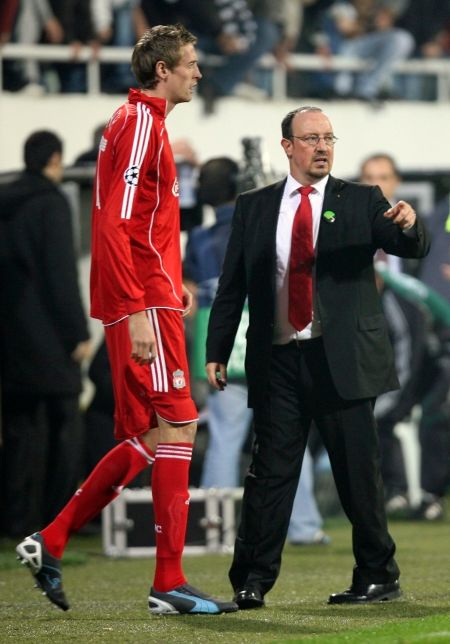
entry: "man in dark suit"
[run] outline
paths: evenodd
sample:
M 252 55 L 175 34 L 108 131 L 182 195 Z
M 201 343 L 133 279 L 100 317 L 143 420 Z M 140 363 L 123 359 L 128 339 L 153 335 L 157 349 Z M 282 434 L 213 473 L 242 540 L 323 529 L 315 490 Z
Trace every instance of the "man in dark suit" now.
M 0 489 L 3 504 L 2 529 L 8 536 L 14 537 L 32 531 L 41 521 L 48 520 L 58 513 L 76 489 L 80 474 L 79 456 L 83 445 L 83 429 L 78 400 L 81 389 L 81 363 L 91 355 L 91 344 L 79 287 L 69 204 L 59 186 L 63 176 L 63 143 L 52 131 L 41 130 L 30 134 L 24 145 L 25 169 L 17 179 L 0 187 L 0 282 L 2 297 L 2 310 L 0 316 L 0 376 L 2 392 L 3 457 Z M 45 418 L 45 432 L 41 430 L 41 418 Z
M 289 176 L 281 182 L 238 196 L 230 239 L 209 323 L 207 346 L 207 375 L 212 386 L 221 390 L 226 384 L 227 364 L 244 302 L 248 297 L 249 317 L 246 362 L 250 406 L 254 409 L 255 442 L 252 463 L 246 479 L 241 521 L 229 576 L 241 609 L 259 607 L 278 576 L 283 548 L 310 424 L 314 420 L 328 451 L 340 499 L 353 528 L 353 547 L 356 564 L 350 589 L 329 597 L 329 603 L 360 603 L 390 599 L 400 596 L 399 569 L 394 559 L 395 545 L 388 532 L 379 464 L 378 440 L 373 412 L 376 396 L 398 386 L 390 343 L 374 279 L 373 254 L 379 248 L 402 257 L 422 257 L 428 252 L 429 242 L 424 227 L 409 204 L 401 201 L 391 207 L 377 187 L 359 185 L 331 177 L 335 138 L 329 118 L 317 107 L 303 107 L 289 113 L 282 122 L 282 146 L 289 161 Z

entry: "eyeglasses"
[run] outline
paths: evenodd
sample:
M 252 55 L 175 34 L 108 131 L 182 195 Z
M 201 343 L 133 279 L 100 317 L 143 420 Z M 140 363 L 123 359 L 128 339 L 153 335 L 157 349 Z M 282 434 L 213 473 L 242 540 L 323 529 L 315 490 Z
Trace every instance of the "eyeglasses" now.
M 316 147 L 322 138 L 326 145 L 330 147 L 333 147 L 338 139 L 335 135 L 327 135 L 321 136 L 312 134 L 314 135 L 298 136 L 292 135 L 288 138 L 293 138 L 298 139 L 307 144 L 309 146 Z

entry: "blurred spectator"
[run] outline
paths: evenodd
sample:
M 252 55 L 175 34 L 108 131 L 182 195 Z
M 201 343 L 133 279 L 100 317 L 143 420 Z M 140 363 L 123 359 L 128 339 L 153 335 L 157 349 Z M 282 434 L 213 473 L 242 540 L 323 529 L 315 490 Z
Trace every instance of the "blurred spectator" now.
M 408 490 L 403 453 L 400 442 L 394 431 L 396 423 L 408 420 L 414 406 L 418 401 L 418 383 L 420 379 L 425 350 L 426 328 L 426 320 L 423 310 L 419 304 L 408 300 L 385 284 L 379 271 L 376 278 L 389 335 L 394 351 L 395 364 L 400 384 L 400 389 L 389 392 L 378 397 L 375 408 L 375 412 L 380 439 L 381 465 L 386 497 L 386 508 L 388 512 L 396 512 L 408 508 Z M 381 152 L 370 155 L 360 165 L 359 180 L 369 185 L 378 185 L 389 202 L 394 205 L 400 181 L 400 172 L 394 158 L 388 153 Z M 402 272 L 402 259 L 379 251 L 374 258 L 384 263 L 388 270 L 394 273 Z
M 287 66 L 287 57 L 295 49 L 300 33 L 303 4 L 309 0 L 281 0 L 275 3 L 270 0 L 248 0 L 250 8 L 254 15 L 257 27 L 256 45 L 259 43 L 260 53 L 256 56 L 255 61 L 264 53 L 272 52 L 279 63 Z M 256 81 L 257 85 L 265 90 L 267 94 L 271 93 L 271 73 L 264 70 L 254 70 L 250 69 L 251 78 Z M 237 86 L 233 93 L 245 97 L 262 98 L 255 91 L 253 87 L 244 83 Z M 255 54 L 259 48 L 255 46 Z
M 198 198 L 201 203 L 211 205 L 215 210 L 216 222 L 210 227 L 196 227 L 191 231 L 186 249 L 184 268 L 184 277 L 195 284 L 198 306 L 197 315 L 207 315 L 215 294 L 230 231 L 235 199 L 237 194 L 239 167 L 235 161 L 225 156 L 209 160 L 201 166 L 198 185 Z M 247 390 L 243 369 L 240 376 L 230 380 L 224 392 L 211 391 L 207 397 L 209 440 L 205 456 L 201 482 L 201 487 L 235 487 L 239 485 L 240 478 L 240 460 L 242 448 L 246 440 L 253 412 L 247 406 Z M 204 366 L 204 346 L 205 334 L 195 340 L 202 354 L 201 362 Z
M 271 20 L 271 16 L 274 11 L 278 13 L 284 5 L 298 0 L 282 0 L 278 9 L 270 6 L 274 4 L 260 0 L 251 0 L 257 15 L 251 11 L 250 0 L 213 0 L 207 3 L 200 3 L 194 0 L 141 0 L 142 15 L 146 18 L 144 25 L 181 21 L 185 23 L 197 35 L 199 49 L 207 55 L 202 67 L 204 77 L 199 89 L 204 100 L 206 114 L 214 110 L 215 101 L 218 97 L 231 95 L 235 92 L 244 91 L 248 97 L 248 86 L 239 87 L 246 79 L 247 75 L 261 55 L 273 49 L 280 39 L 279 29 Z M 208 54 L 219 55 L 225 58 L 224 64 L 217 67 L 208 66 Z M 253 94 L 260 99 L 263 94 L 254 87 Z
M 450 0 L 409 0 L 406 10 L 399 20 L 398 25 L 412 34 L 415 41 L 414 58 L 429 59 L 441 58 L 450 56 Z M 409 100 L 431 100 L 436 98 L 436 80 L 432 76 L 406 75 L 402 80 L 402 96 Z
M 416 402 L 420 403 L 422 412 L 419 429 L 421 464 L 420 480 L 422 491 L 419 501 L 415 500 L 414 508 L 411 517 L 426 520 L 438 520 L 444 516 L 444 497 L 449 484 L 450 420 L 450 406 L 448 400 L 450 377 L 450 303 L 422 282 L 413 277 L 402 274 L 393 274 L 378 265 L 383 278 L 396 293 L 416 305 L 423 305 L 428 311 L 433 323 L 432 328 L 428 330 L 425 353 L 420 368 L 420 377 L 415 395 Z
M 313 545 L 327 545 L 331 543 L 331 539 L 323 530 L 323 520 L 316 502 L 314 490 L 314 463 L 308 445 L 304 454 L 298 488 L 295 497 L 287 537 L 288 542 L 292 545 L 302 546 Z
M 393 157 L 387 153 L 381 152 L 372 154 L 361 163 L 359 173 L 359 180 L 363 183 L 370 185 L 378 185 L 384 195 L 392 206 L 397 200 L 397 191 L 401 181 L 400 171 Z M 402 271 L 402 259 L 396 256 L 390 255 L 383 253 L 383 258 L 387 263 L 390 270 L 396 272 Z
M 330 35 L 335 33 L 328 10 L 335 0 L 303 0 L 301 6 L 299 33 L 295 48 L 296 53 L 317 54 L 323 56 L 323 67 L 324 71 L 292 70 L 287 79 L 288 84 L 287 91 L 288 95 L 298 97 L 305 96 L 316 96 L 327 99 L 332 92 L 333 75 L 326 70 L 332 53 L 336 53 L 337 47 L 330 40 Z
M 368 71 L 355 73 L 344 71 L 337 74 L 334 84 L 334 90 L 339 97 L 354 97 L 368 101 L 373 101 L 393 95 L 393 68 L 396 63 L 406 59 L 413 52 L 414 40 L 410 33 L 396 26 L 397 21 L 407 7 L 409 0 L 339 0 L 333 4 L 328 13 L 327 32 L 328 42 L 323 41 L 321 51 L 330 55 L 335 53 L 348 57 L 367 61 L 369 67 Z
M 422 504 L 416 514 L 417 518 L 430 519 L 443 517 L 444 508 L 444 498 L 450 484 L 450 403 L 449 399 L 450 387 L 450 325 L 435 319 L 433 333 L 429 345 L 429 358 L 423 372 L 423 379 L 424 388 L 422 404 L 422 416 L 419 428 L 419 435 L 421 447 L 421 484 L 424 492 Z M 429 256 L 422 263 L 419 275 L 420 279 L 450 304 L 450 193 L 437 204 L 436 208 L 427 221 L 432 237 L 432 242 Z
M 9 42 L 12 38 L 13 29 L 19 5 L 19 0 L 4 0 L 0 5 L 0 47 Z M 17 89 L 17 74 L 14 68 L 15 66 L 13 61 L 5 60 L 0 61 L 4 89 L 12 90 Z
M 86 65 L 77 62 L 82 45 L 88 45 L 92 46 L 92 56 L 95 56 L 100 44 L 94 29 L 91 7 L 91 0 L 49 0 L 54 15 L 61 25 L 64 33 L 62 42 L 71 46 L 72 61 L 68 63 L 56 63 L 52 66 L 56 71 L 59 77 L 60 91 L 69 93 L 86 91 Z
M 86 443 L 86 455 L 82 474 L 83 478 L 86 473 L 90 473 L 96 465 L 116 444 L 114 437 L 114 399 L 110 366 L 105 342 L 103 339 L 93 358 L 89 368 L 88 375 L 95 387 L 94 395 L 85 413 Z
M 202 220 L 202 207 L 197 198 L 197 187 L 199 164 L 197 155 L 189 140 L 183 138 L 174 140 L 171 145 L 177 170 L 177 174 L 179 185 L 179 196 L 180 208 L 181 230 L 188 232 L 195 226 L 201 224 Z
M 21 44 L 35 44 L 41 42 L 44 36 L 48 43 L 57 44 L 62 43 L 64 36 L 63 27 L 54 14 L 49 0 L 21 0 L 14 31 L 14 41 Z M 20 89 L 36 95 L 41 94 L 45 91 L 39 63 L 35 61 L 30 60 L 23 63 L 19 62 L 14 63 L 20 80 L 16 89 Z
M 140 0 L 91 0 L 93 22 L 95 31 L 101 43 L 118 47 L 133 47 L 137 39 L 136 35 L 135 10 Z M 134 86 L 135 80 L 130 65 L 125 62 L 112 65 L 103 65 L 102 89 L 109 93 L 127 93 L 130 86 Z
M 10 40 L 15 19 L 19 4 L 19 0 L 3 0 L 0 6 L 0 46 L 6 43 Z
M 98 152 L 99 146 L 106 124 L 101 124 L 95 128 L 93 134 L 92 143 L 92 147 L 88 150 L 82 153 L 78 156 L 74 162 L 74 166 L 80 167 L 87 166 L 95 166 L 97 159 Z
M 2 400 L 3 457 L 1 489 L 3 509 L 3 531 L 12 536 L 26 534 L 58 512 L 77 487 L 79 472 L 79 460 L 83 439 L 78 400 L 81 389 L 80 366 L 90 354 L 90 342 L 78 284 L 69 205 L 59 186 L 63 173 L 61 140 L 53 132 L 39 131 L 29 136 L 24 145 L 25 170 L 18 179 L 0 187 L 1 234 L 0 257 L 2 281 L 2 315 L 0 321 L 0 344 Z M 41 413 L 45 418 L 49 443 L 44 451 L 38 423 Z M 36 510 L 32 502 L 37 490 L 42 491 L 42 505 Z
M 420 402 L 419 387 L 423 374 L 428 326 L 428 320 L 420 303 L 408 300 L 386 284 L 380 272 L 376 271 L 376 278 L 389 335 L 394 352 L 395 365 L 401 388 L 384 394 L 376 400 L 375 412 L 380 440 L 381 468 L 386 498 L 386 512 L 393 513 L 404 510 L 409 506 L 408 485 L 406 474 L 404 455 L 401 444 L 394 430 L 398 422 L 409 421 L 414 406 Z

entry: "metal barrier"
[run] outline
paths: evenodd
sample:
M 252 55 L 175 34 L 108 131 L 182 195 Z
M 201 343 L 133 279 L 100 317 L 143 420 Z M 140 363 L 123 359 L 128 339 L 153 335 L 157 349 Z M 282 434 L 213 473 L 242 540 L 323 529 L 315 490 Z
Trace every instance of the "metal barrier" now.
M 287 66 L 280 64 L 271 54 L 267 54 L 260 59 L 258 65 L 262 68 L 271 70 L 273 77 L 273 99 L 283 99 L 287 98 L 287 77 L 290 71 L 311 71 L 330 72 L 343 70 L 362 71 L 368 68 L 369 62 L 340 56 L 325 59 L 315 54 L 292 54 L 288 57 Z M 11 43 L 0 48 L 0 92 L 3 92 L 2 60 L 15 60 L 45 62 L 74 62 L 72 48 L 68 45 L 27 45 Z M 94 57 L 91 47 L 83 46 L 76 60 L 87 65 L 87 94 L 99 94 L 101 90 L 100 68 L 101 64 L 124 63 L 130 62 L 132 48 L 103 46 Z M 450 59 L 411 59 L 397 64 L 394 69 L 397 73 L 406 75 L 417 74 L 432 76 L 437 79 L 437 101 L 450 101 Z M 199 59 L 202 64 L 210 66 L 220 66 L 224 60 L 219 56 L 206 55 L 199 51 Z

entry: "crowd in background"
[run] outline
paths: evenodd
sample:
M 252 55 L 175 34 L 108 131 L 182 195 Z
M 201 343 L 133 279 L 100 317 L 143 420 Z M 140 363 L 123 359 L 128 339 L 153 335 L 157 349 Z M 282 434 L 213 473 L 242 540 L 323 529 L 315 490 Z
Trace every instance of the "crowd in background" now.
M 197 36 L 204 76 L 200 91 L 203 97 L 206 113 L 212 113 L 216 101 L 223 96 L 235 95 L 258 100 L 271 94 L 271 73 L 258 68 L 257 62 L 263 54 L 272 53 L 278 62 L 289 67 L 288 55 L 293 52 L 318 54 L 323 62 L 322 70 L 311 72 L 290 70 L 288 88 L 289 95 L 328 98 L 355 98 L 370 102 L 399 98 L 411 100 L 433 100 L 436 96 L 436 81 L 434 77 L 417 74 L 400 77 L 394 73 L 394 64 L 409 59 L 438 59 L 450 56 L 450 0 L 279 0 L 212 0 L 208 2 L 193 0 L 4 0 L 0 9 L 0 42 L 63 44 L 71 45 L 72 61 L 40 64 L 35 62 L 4 61 L 4 82 L 6 90 L 38 93 L 47 91 L 82 92 L 86 90 L 86 66 L 77 61 L 81 45 L 89 45 L 94 58 L 102 46 L 131 47 L 148 27 L 157 24 L 183 23 Z M 125 93 L 133 81 L 128 63 L 102 64 L 102 92 Z M 367 69 L 360 73 L 330 71 L 330 62 L 335 54 L 367 62 Z M 211 65 L 218 55 L 222 59 L 219 66 Z
M 44 165 L 37 152 L 25 154 L 27 170 L 18 180 L 0 187 L 1 232 L 0 257 L 4 313 L 0 326 L 2 398 L 1 511 L 3 532 L 15 537 L 30 531 L 65 504 L 78 482 L 113 445 L 113 396 L 107 355 L 103 342 L 92 359 L 77 281 L 72 235 L 68 228 L 69 206 L 56 185 L 62 180 L 62 141 L 48 134 L 55 165 Z M 408 264 L 390 256 L 376 255 L 379 287 L 402 389 L 380 397 L 376 408 L 388 512 L 412 519 L 442 520 L 450 481 L 450 256 L 449 193 L 438 199 L 426 220 L 433 237 L 432 249 L 425 261 Z M 186 319 L 194 395 L 201 414 L 201 430 L 190 483 L 204 487 L 232 487 L 241 485 L 250 456 L 252 415 L 246 404 L 246 385 L 242 367 L 245 338 L 235 357 L 235 373 L 230 361 L 230 383 L 226 394 L 208 392 L 203 371 L 206 324 L 228 236 L 236 193 L 272 181 L 263 166 L 259 139 L 244 139 L 242 160 L 219 158 L 199 164 L 194 150 L 185 139 L 173 142 L 179 177 L 189 169 L 189 184 L 181 182 L 182 227 L 188 235 L 184 269 L 185 281 L 197 298 L 192 315 Z M 292 542 L 302 543 L 306 533 L 313 542 L 328 543 L 315 496 L 324 515 L 339 508 L 326 453 L 313 431 L 302 474 L 289 537 Z M 363 161 L 354 178 L 370 184 L 379 184 L 389 202 L 401 196 L 401 174 L 390 154 L 379 153 Z M 96 392 L 81 418 L 76 403 L 81 386 L 80 363 L 84 364 Z M 94 132 L 95 146 L 77 159 L 76 166 L 94 168 L 100 128 Z M 55 350 L 68 355 L 61 363 L 67 371 L 55 374 L 48 365 Z M 31 322 L 29 310 L 35 307 L 41 314 Z M 37 181 L 33 162 L 44 176 Z M 38 140 L 43 155 L 47 147 Z M 78 447 L 73 454 L 74 436 Z M 307 520 L 296 524 L 295 517 Z
M 5 42 L 66 44 L 72 47 L 73 59 L 70 63 L 3 62 L 5 89 L 20 92 L 83 92 L 86 88 L 85 65 L 76 61 L 81 45 L 90 46 L 94 57 L 102 46 L 131 47 L 149 25 L 183 22 L 198 36 L 204 76 L 199 90 L 208 113 L 223 96 L 236 95 L 258 100 L 271 94 L 271 75 L 256 65 L 262 55 L 271 52 L 280 63 L 287 65 L 290 52 L 315 53 L 323 57 L 322 71 L 289 73 L 289 95 L 362 100 L 369 102 L 398 98 L 434 100 L 436 94 L 431 77 L 394 75 L 394 64 L 409 58 L 444 58 L 450 55 L 450 0 L 213 0 L 207 3 L 194 0 L 4 0 L 0 7 L 0 45 Z M 80 364 L 88 355 L 73 355 L 79 345 L 87 349 L 86 323 L 77 287 L 67 204 L 48 177 L 35 186 L 28 183 L 27 176 L 0 193 L 2 209 L 0 255 L 3 292 L 17 302 L 13 276 L 27 296 L 37 298 L 40 313 L 46 308 L 53 283 L 56 302 L 67 302 L 68 292 L 56 279 L 69 270 L 76 316 L 81 330 L 76 337 L 68 337 L 69 327 L 58 309 L 47 323 L 58 326 L 72 379 L 70 387 L 63 388 L 65 379 L 29 362 L 28 355 L 40 355 L 23 341 L 23 337 L 48 351 L 40 342 L 51 337 L 34 323 L 35 335 L 25 333 L 30 320 L 25 311 L 15 310 L 17 317 L 1 316 L 2 387 L 1 532 L 20 537 L 59 512 L 82 478 L 113 444 L 113 400 L 106 348 L 102 343 L 92 361 L 83 361 L 96 392 L 82 420 L 76 408 L 81 383 Z M 377 256 L 380 291 L 402 386 L 400 392 L 381 398 L 377 410 L 388 511 L 410 518 L 437 520 L 443 518 L 450 481 L 450 213 L 449 194 L 438 201 L 427 219 L 433 238 L 431 255 L 418 265 L 393 265 L 392 259 Z M 194 151 L 183 141 L 173 143 L 181 189 L 182 227 L 188 234 L 185 275 L 197 296 L 197 311 L 186 322 L 193 353 L 199 344 L 199 323 L 213 298 L 237 192 L 271 181 L 262 165 L 257 140 L 244 140 L 244 161 L 220 159 L 220 181 L 207 163 L 199 166 Z M 192 471 L 192 484 L 219 487 L 241 484 L 251 442 L 251 413 L 246 406 L 246 384 L 241 372 L 230 383 L 226 398 L 209 392 L 204 381 L 196 380 L 193 388 L 206 432 L 199 432 L 200 447 Z M 311 505 L 297 514 L 311 517 L 313 541 L 327 543 L 312 491 L 323 472 L 332 477 L 323 447 L 313 434 L 302 473 L 300 500 L 310 499 Z M 389 155 L 381 154 L 368 159 L 355 173 L 355 179 L 380 184 L 388 201 L 402 194 L 400 172 Z M 28 206 L 14 225 L 8 217 L 24 205 L 24 188 L 37 191 L 34 206 L 42 218 L 48 200 L 64 216 L 51 231 L 66 240 L 61 257 L 52 257 L 51 236 L 42 238 Z M 125 94 L 134 83 L 128 63 L 102 65 L 102 91 Z M 329 63 L 336 54 L 369 60 L 369 68 L 363 73 L 329 72 Z M 76 165 L 93 166 L 102 129 L 95 132 L 93 149 L 80 156 Z M 412 481 L 410 447 L 414 441 L 421 454 L 418 480 Z M 68 453 L 67 435 L 77 436 L 77 458 Z M 28 291 L 26 274 L 39 275 L 35 291 Z M 213 226 L 203 225 L 205 209 L 214 208 Z M 29 225 L 29 247 L 24 247 L 20 225 Z M 62 167 L 62 148 L 56 140 L 54 153 L 58 167 Z M 303 538 L 293 522 L 290 540 L 301 543 Z M 331 507 L 329 486 L 320 509 Z M 222 60 L 220 68 L 207 62 L 218 54 Z M 38 268 L 45 258 L 49 279 Z M 226 440 L 228 462 L 220 455 Z M 31 375 L 25 391 L 23 373 Z M 25 354 L 19 364 L 16 347 Z M 411 487 L 415 485 L 419 495 L 412 498 Z M 73 466 L 67 477 L 66 462 Z M 229 176 L 229 191 L 223 177 Z M 197 178 L 204 182 L 198 191 Z

